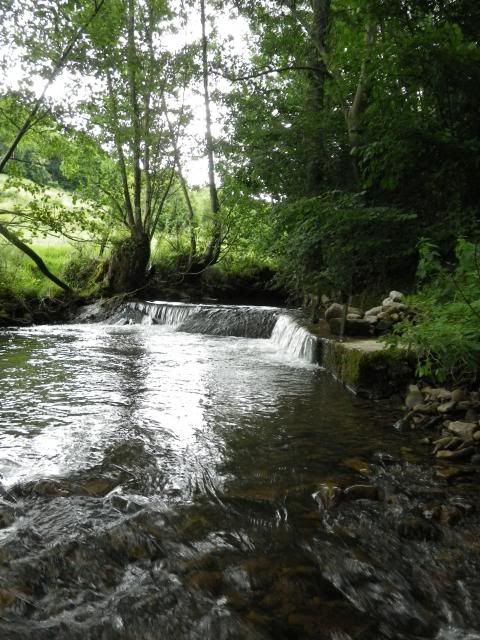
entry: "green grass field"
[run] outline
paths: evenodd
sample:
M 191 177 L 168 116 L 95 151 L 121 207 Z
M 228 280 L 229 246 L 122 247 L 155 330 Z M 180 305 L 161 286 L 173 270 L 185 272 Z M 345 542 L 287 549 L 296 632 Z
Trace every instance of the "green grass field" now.
M 41 274 L 32 260 L 5 240 L 0 237 L 0 297 L 30 298 L 39 297 L 54 297 L 62 291 L 48 279 Z M 22 237 L 34 251 L 39 254 L 52 272 L 59 277 L 63 278 L 68 267 L 73 261 L 92 256 L 97 251 L 94 245 L 88 242 L 76 243 L 58 236 L 40 234 L 35 236 L 27 231 Z M 6 185 L 8 179 L 6 175 L 0 174 L 0 221 L 9 222 L 12 218 L 10 213 L 28 206 L 34 197 L 28 187 L 36 187 L 29 180 L 22 180 L 26 184 L 26 189 Z M 75 204 L 71 195 L 57 188 L 49 187 L 44 190 L 54 205 L 57 203 L 67 208 L 79 207 L 79 202 Z

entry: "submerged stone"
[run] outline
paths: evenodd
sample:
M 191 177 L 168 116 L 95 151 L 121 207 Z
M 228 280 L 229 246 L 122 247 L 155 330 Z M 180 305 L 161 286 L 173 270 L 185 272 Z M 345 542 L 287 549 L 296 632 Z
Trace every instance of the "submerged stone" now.
M 354 500 L 358 500 L 362 499 L 367 500 L 372 500 L 374 501 L 379 499 L 379 495 L 377 487 L 370 485 L 364 485 L 359 484 L 355 485 L 351 485 L 345 489 L 344 494 L 345 499 Z
M 467 448 L 458 449 L 453 451 L 447 450 L 441 450 L 436 453 L 436 458 L 449 461 L 462 460 L 470 458 L 474 455 L 475 451 L 475 447 L 465 447 Z

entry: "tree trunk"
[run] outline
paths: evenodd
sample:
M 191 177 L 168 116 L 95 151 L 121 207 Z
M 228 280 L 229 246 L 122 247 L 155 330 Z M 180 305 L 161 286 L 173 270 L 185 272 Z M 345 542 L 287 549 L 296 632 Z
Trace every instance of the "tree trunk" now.
M 325 147 L 322 123 L 324 112 L 325 83 L 328 77 L 328 72 L 324 60 L 325 54 L 320 54 L 326 50 L 326 39 L 330 18 L 330 0 L 312 0 L 312 6 L 313 12 L 312 19 L 311 36 L 313 44 L 309 65 L 313 69 L 309 74 L 310 82 L 309 93 L 306 106 L 308 118 L 306 143 L 308 156 L 306 168 L 305 190 L 308 196 L 315 196 L 322 192 L 322 184 L 325 180 L 324 169 L 327 158 Z
M 52 281 L 55 284 L 66 292 L 71 293 L 72 289 L 66 284 L 52 273 L 50 271 L 40 256 L 7 228 L 7 227 L 0 223 L 0 234 L 4 236 L 8 241 L 33 260 L 42 274 Z
M 123 240 L 116 245 L 112 251 L 109 262 L 107 277 L 106 290 L 108 294 L 128 293 L 140 288 L 145 284 L 147 267 L 150 259 L 150 240 L 148 236 L 145 232 L 132 232 L 131 236 Z
M 359 181 L 360 177 L 358 168 L 357 151 L 362 139 L 363 131 L 362 119 L 368 106 L 369 80 L 369 66 L 372 47 L 375 41 L 375 36 L 378 25 L 370 18 L 366 26 L 364 42 L 365 46 L 364 56 L 362 62 L 359 78 L 354 98 L 351 107 L 347 110 L 346 117 L 349 141 L 353 163 L 353 169 L 356 180 Z
M 214 156 L 211 115 L 209 85 L 208 56 L 208 44 L 206 32 L 206 23 L 205 0 L 200 0 L 201 10 L 202 42 L 202 70 L 204 90 L 204 99 L 206 123 L 206 143 L 208 164 L 210 202 L 213 222 L 212 235 L 210 242 L 201 259 L 202 268 L 215 263 L 218 259 L 220 254 L 222 239 L 221 235 L 220 206 L 215 179 L 215 171 Z

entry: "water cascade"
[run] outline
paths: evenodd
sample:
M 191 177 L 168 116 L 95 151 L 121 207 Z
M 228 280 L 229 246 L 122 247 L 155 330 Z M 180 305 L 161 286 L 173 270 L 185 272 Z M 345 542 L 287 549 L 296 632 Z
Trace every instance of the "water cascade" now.
M 305 360 L 310 363 L 314 363 L 318 362 L 318 345 L 317 338 L 300 325 L 297 318 L 292 314 L 279 314 L 270 339 L 284 350 L 293 355 Z
M 182 332 L 210 335 L 269 339 L 282 350 L 293 356 L 311 363 L 317 363 L 317 339 L 301 326 L 298 313 L 274 307 L 265 307 L 238 305 L 234 306 L 169 302 L 134 302 L 123 305 L 110 319 L 111 324 L 154 324 L 169 325 Z

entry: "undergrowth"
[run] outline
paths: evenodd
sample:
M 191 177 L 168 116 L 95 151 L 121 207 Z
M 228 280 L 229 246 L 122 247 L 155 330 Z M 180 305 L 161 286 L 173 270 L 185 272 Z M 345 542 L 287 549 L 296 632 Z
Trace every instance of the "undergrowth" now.
M 418 362 L 417 375 L 438 382 L 453 381 L 457 383 L 469 383 L 478 380 L 480 361 L 480 244 L 461 239 L 457 243 L 454 262 L 449 263 L 442 259 L 437 247 L 429 241 L 423 241 L 420 246 L 420 258 L 417 274 L 419 287 L 417 294 L 409 299 L 409 303 L 418 311 L 415 320 L 401 322 L 396 329 L 396 335 L 389 339 L 390 343 L 406 346 L 415 352 Z

